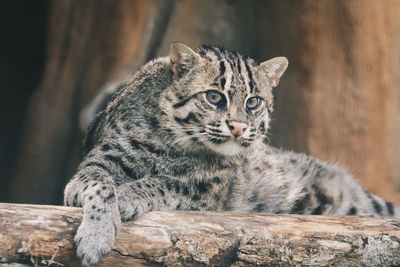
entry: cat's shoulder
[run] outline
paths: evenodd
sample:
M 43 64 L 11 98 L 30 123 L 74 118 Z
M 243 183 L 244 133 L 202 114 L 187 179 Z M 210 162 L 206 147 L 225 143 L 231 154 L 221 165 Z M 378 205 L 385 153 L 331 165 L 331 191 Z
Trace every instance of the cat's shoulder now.
M 159 79 L 160 77 L 161 76 L 172 78 L 172 70 L 170 61 L 169 57 L 161 57 L 151 60 L 144 65 L 127 80 L 126 85 L 143 82 L 143 79 L 148 79 L 153 77 Z

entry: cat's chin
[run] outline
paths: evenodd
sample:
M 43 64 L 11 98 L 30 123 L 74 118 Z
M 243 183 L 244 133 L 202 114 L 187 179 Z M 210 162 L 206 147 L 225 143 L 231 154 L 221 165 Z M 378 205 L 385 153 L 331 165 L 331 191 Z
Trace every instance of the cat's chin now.
M 215 144 L 207 142 L 206 145 L 208 148 L 220 154 L 227 156 L 236 156 L 241 154 L 245 152 L 246 150 L 246 148 L 240 145 L 240 144 L 233 140 L 220 144 Z

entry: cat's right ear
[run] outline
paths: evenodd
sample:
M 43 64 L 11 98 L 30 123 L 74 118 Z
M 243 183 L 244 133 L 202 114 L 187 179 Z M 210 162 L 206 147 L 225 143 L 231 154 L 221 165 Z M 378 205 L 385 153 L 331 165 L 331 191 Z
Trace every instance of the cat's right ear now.
M 278 85 L 279 81 L 280 78 L 287 68 L 288 66 L 288 61 L 286 57 L 276 57 L 261 63 L 257 68 L 260 71 L 266 75 L 271 86 L 271 87 L 275 87 Z
M 201 58 L 200 55 L 199 55 L 186 45 L 179 43 L 172 43 L 170 46 L 170 51 L 169 55 L 171 62 L 172 68 L 174 73 L 174 77 L 178 78 L 179 79 L 180 78 L 192 68 L 197 64 L 198 64 Z

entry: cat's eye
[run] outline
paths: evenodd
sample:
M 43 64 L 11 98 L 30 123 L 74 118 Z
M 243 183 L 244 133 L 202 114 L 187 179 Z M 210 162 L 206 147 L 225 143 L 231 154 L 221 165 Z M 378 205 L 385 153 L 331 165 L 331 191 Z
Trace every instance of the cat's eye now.
M 248 99 L 246 103 L 246 108 L 249 110 L 254 110 L 258 108 L 261 104 L 262 100 L 258 97 L 252 97 Z
M 226 100 L 224 95 L 214 90 L 209 90 L 211 91 L 206 92 L 206 97 L 209 102 L 214 105 L 219 106 L 223 106 L 226 104 Z

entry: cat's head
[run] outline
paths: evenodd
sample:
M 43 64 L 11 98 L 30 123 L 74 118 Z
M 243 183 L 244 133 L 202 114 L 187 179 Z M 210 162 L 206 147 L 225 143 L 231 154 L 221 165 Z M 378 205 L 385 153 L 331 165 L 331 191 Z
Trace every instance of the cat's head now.
M 189 149 L 204 146 L 218 153 L 225 155 L 235 155 L 245 152 L 252 144 L 265 138 L 269 125 L 273 104 L 272 88 L 277 86 L 280 78 L 288 66 L 288 60 L 284 57 L 277 57 L 259 64 L 250 58 L 241 55 L 234 51 L 229 51 L 219 47 L 203 46 L 195 52 L 184 44 L 175 43 L 170 46 L 170 58 L 173 75 L 173 84 L 165 94 L 168 117 L 167 127 L 175 134 L 175 142 Z

